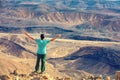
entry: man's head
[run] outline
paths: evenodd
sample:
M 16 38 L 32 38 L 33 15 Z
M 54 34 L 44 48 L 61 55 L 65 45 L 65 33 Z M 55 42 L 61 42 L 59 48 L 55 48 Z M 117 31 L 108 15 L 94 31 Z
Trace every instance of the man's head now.
M 42 41 L 45 37 L 44 34 L 41 34 L 40 37 Z

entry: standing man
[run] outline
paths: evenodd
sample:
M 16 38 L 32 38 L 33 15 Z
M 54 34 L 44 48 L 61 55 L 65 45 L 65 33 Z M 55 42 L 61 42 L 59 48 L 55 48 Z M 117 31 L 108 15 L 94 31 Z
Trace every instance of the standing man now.
M 46 47 L 49 42 L 54 41 L 58 38 L 61 37 L 61 34 L 59 34 L 54 38 L 52 38 L 51 40 L 47 40 L 43 39 L 45 38 L 44 34 L 42 34 L 40 35 L 40 39 L 35 39 L 29 35 L 28 34 L 27 32 L 23 31 L 24 34 L 32 40 L 34 40 L 37 44 L 38 45 L 37 56 L 36 64 L 35 68 L 35 72 L 38 72 L 39 70 L 39 63 L 41 59 L 41 72 L 42 74 L 45 70 L 46 54 Z

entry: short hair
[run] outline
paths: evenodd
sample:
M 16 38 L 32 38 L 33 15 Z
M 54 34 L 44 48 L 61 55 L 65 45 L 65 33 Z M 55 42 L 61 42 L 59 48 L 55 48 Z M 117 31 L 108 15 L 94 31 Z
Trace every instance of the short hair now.
M 40 36 L 41 40 L 43 40 L 45 36 L 43 35 L 45 34 L 41 34 Z

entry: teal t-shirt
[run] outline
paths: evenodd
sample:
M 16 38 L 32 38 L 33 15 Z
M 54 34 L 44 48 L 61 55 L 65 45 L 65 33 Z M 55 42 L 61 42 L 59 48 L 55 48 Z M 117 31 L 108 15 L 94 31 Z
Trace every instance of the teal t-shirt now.
M 37 53 L 38 54 L 46 54 L 46 48 L 47 44 L 51 41 L 49 40 L 45 40 L 35 39 L 36 42 L 38 46 Z

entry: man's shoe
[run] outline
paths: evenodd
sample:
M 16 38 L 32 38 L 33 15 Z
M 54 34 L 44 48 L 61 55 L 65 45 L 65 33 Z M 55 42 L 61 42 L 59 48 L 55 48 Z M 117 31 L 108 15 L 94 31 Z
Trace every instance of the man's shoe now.
M 33 71 L 32 74 L 38 74 L 40 72 L 38 71 Z
M 40 72 L 40 74 L 45 74 L 45 72 Z

